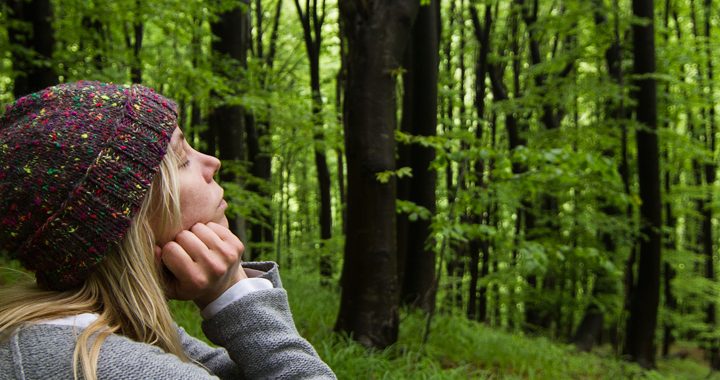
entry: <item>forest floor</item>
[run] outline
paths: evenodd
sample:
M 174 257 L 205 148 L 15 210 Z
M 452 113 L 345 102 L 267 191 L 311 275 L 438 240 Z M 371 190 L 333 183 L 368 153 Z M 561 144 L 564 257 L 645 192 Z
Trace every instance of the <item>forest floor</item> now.
M 663 359 L 658 354 L 657 370 L 645 371 L 635 364 L 616 359 L 612 348 L 608 345 L 595 348 L 592 353 L 578 352 L 574 347 L 542 337 L 535 337 L 488 327 L 457 315 L 437 314 L 433 320 L 428 345 L 422 346 L 426 318 L 420 313 L 401 313 L 400 338 L 396 345 L 383 351 L 368 351 L 358 344 L 332 332 L 340 297 L 338 289 L 321 287 L 317 275 L 296 270 L 282 270 L 284 287 L 288 292 L 294 319 L 301 334 L 311 342 L 325 362 L 329 364 L 340 379 L 525 379 L 673 379 L 677 380 L 712 379 L 720 380 L 720 372 L 710 372 L 702 350 L 692 343 L 680 342 L 671 347 L 670 359 Z M 171 307 L 178 323 L 192 335 L 207 341 L 201 330 L 199 312 L 193 303 L 171 301 Z M 7 276 L 13 277 L 22 271 L 16 263 L 9 265 L 0 261 L 0 265 L 6 268 L 0 272 L 0 286 Z
M 400 341 L 388 350 L 372 352 L 366 350 L 358 344 L 331 332 L 337 313 L 339 290 L 320 287 L 318 276 L 285 269 L 282 275 L 298 330 L 312 343 L 322 358 L 333 368 L 339 379 L 597 379 L 716 379 L 720 380 L 720 372 L 711 373 L 703 357 L 702 350 L 688 343 L 680 342 L 672 348 L 669 360 L 658 357 L 657 370 L 645 371 L 635 364 L 616 359 L 611 346 L 602 346 L 590 353 L 578 352 L 574 347 L 542 337 L 535 337 L 494 329 L 459 316 L 438 314 L 434 318 L 428 345 L 422 346 L 426 318 L 420 313 L 401 313 Z M 190 318 L 184 321 L 180 316 L 179 321 L 192 334 L 201 335 L 196 310 L 176 307 L 176 312 Z

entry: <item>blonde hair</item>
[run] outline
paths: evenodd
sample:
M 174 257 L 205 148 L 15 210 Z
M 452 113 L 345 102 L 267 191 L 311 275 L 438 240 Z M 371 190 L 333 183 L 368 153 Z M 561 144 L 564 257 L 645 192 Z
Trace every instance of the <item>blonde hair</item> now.
M 154 258 L 154 249 L 156 238 L 151 226 L 151 219 L 160 232 L 180 223 L 179 195 L 177 181 L 179 158 L 172 149 L 168 149 L 146 199 L 135 216 L 132 225 L 117 247 L 79 287 L 65 291 L 48 291 L 38 288 L 34 282 L 20 281 L 0 287 L 0 342 L 22 329 L 40 322 L 85 313 L 97 313 L 100 317 L 82 331 L 78 337 L 73 356 L 73 373 L 78 379 L 78 361 L 85 379 L 96 380 L 98 359 L 102 342 L 111 334 L 119 334 L 136 341 L 156 346 L 186 362 L 191 360 L 184 352 L 164 294 L 163 275 Z M 95 335 L 91 345 L 87 343 Z

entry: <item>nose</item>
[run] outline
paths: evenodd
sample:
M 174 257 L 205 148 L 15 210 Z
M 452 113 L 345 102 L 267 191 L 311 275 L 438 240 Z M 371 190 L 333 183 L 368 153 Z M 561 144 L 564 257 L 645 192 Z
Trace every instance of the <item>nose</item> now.
M 203 171 L 206 173 L 205 178 L 208 183 L 213 180 L 214 176 L 219 170 L 221 166 L 221 161 L 214 156 L 206 155 L 201 153 L 203 157 L 204 165 L 207 170 Z

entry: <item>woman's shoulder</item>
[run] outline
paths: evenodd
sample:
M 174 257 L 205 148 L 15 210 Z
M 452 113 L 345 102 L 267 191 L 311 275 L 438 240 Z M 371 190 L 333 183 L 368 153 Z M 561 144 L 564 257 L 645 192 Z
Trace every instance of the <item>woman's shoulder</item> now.
M 22 329 L 3 340 L 0 344 L 0 378 L 20 379 L 29 378 L 42 378 L 73 379 L 72 360 L 76 338 L 79 334 L 76 327 L 65 324 L 36 324 Z
M 73 379 L 72 361 L 76 340 L 82 329 L 71 324 L 43 323 L 27 327 L 0 343 L 0 378 L 40 378 Z M 126 337 L 111 333 L 102 343 L 98 363 L 98 378 L 109 379 L 132 378 L 176 379 L 208 377 L 208 372 L 202 368 L 195 365 L 181 362 L 176 356 L 166 353 L 158 347 L 134 341 Z

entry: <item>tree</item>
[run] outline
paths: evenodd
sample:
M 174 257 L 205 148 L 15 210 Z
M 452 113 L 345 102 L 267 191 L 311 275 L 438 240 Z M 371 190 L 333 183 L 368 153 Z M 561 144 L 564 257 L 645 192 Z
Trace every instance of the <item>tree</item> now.
M 398 332 L 398 296 L 399 290 L 395 241 L 396 209 L 396 179 L 391 177 L 385 184 L 378 181 L 375 174 L 395 170 L 395 151 L 396 103 L 395 94 L 396 78 L 404 50 L 409 40 L 413 21 L 417 14 L 420 3 L 414 0 L 401 0 L 390 3 L 378 1 L 360 2 L 341 0 L 339 6 L 348 47 L 346 92 L 344 97 L 345 145 L 347 164 L 347 212 L 348 222 L 341 284 L 342 288 L 341 303 L 335 330 L 348 333 L 367 347 L 384 348 L 396 341 Z
M 255 114 L 246 115 L 246 132 L 248 150 L 247 155 L 253 180 L 247 184 L 247 189 L 258 194 L 265 200 L 266 204 L 270 204 L 272 196 L 270 185 L 272 162 L 270 142 L 270 128 L 271 108 L 269 104 L 262 110 L 256 110 Z M 256 45 L 255 54 L 263 66 L 259 80 L 262 91 L 270 91 L 270 77 L 273 73 L 277 50 L 277 43 L 279 32 L 280 18 L 283 1 L 279 0 L 276 2 L 270 35 L 268 43 L 268 53 L 265 54 L 265 42 L 263 36 L 263 14 L 262 1 L 255 0 L 256 31 L 255 40 Z M 258 256 L 270 251 L 274 240 L 273 223 L 271 216 L 267 213 L 256 212 L 251 227 L 250 241 L 257 247 Z
M 320 205 L 319 216 L 321 239 L 326 241 L 332 237 L 332 225 L 330 183 L 330 176 L 323 144 L 324 136 L 323 130 L 322 107 L 323 103 L 320 86 L 320 50 L 322 42 L 322 27 L 326 16 L 324 0 L 318 10 L 318 0 L 312 0 L 312 7 L 309 0 L 306 0 L 304 13 L 300 4 L 300 0 L 294 0 L 303 31 L 304 41 L 310 64 L 310 77 L 312 96 L 312 108 L 315 144 L 315 159 L 320 197 Z M 323 277 L 328 278 L 332 276 L 332 265 L 328 254 L 322 254 L 320 260 L 320 272 Z
M 51 0 L 35 0 L 31 1 L 19 0 L 7 1 L 11 12 L 10 20 L 14 21 L 8 32 L 13 58 L 13 67 L 15 74 L 13 92 L 15 98 L 58 84 L 58 75 L 54 72 L 53 55 L 55 48 L 55 37 L 52 24 L 54 16 Z
M 212 49 L 217 56 L 219 75 L 231 82 L 239 82 L 242 78 L 242 72 L 246 65 L 246 54 L 248 31 L 248 8 L 243 2 L 236 2 L 228 9 L 220 9 L 216 20 L 210 24 L 212 32 L 217 38 L 212 43 Z M 225 164 L 225 168 L 221 171 L 220 180 L 226 183 L 233 184 L 240 182 L 237 173 L 238 168 L 233 166 L 238 165 L 245 160 L 244 133 L 245 133 L 244 110 L 241 105 L 216 99 L 217 106 L 211 111 L 209 127 L 217 137 L 219 157 Z M 244 219 L 238 215 L 232 215 L 228 217 L 230 227 L 241 239 L 246 241 Z M 251 258 L 246 254 L 245 259 Z
M 633 0 L 633 16 L 645 19 L 643 23 L 633 23 L 633 42 L 634 72 L 639 78 L 634 82 L 638 89 L 633 93 L 637 103 L 637 120 L 639 124 L 636 134 L 640 196 L 642 203 L 640 207 L 641 223 L 641 235 L 638 274 L 638 280 L 630 306 L 630 315 L 627 322 L 626 349 L 632 359 L 645 368 L 655 368 L 655 351 L 654 340 L 660 294 L 661 232 L 662 225 L 660 187 L 659 152 L 657 130 L 657 111 L 656 82 L 652 75 L 655 71 L 654 14 L 653 0 Z
M 410 42 L 406 48 L 405 59 L 407 70 L 403 78 L 404 92 L 402 120 L 402 130 L 416 136 L 428 137 L 436 135 L 437 121 L 437 100 L 438 56 L 439 50 L 437 22 L 439 7 L 439 0 L 431 0 L 429 4 L 421 6 L 412 28 Z M 399 255 L 398 264 L 402 273 L 401 301 L 429 310 L 434 307 L 435 300 L 430 291 L 434 280 L 435 264 L 435 252 L 430 218 L 420 218 L 408 222 L 405 246 L 408 255 Z M 428 210 L 430 215 L 434 215 L 436 210 L 436 182 L 437 172 L 429 167 L 435 158 L 435 147 L 421 145 L 417 143 L 411 145 L 406 152 L 412 173 L 412 177 L 408 179 L 407 200 Z M 397 218 L 407 219 L 408 215 L 401 215 Z
M 142 83 L 142 63 L 140 59 L 140 52 L 142 48 L 144 25 L 141 19 L 142 10 L 141 9 L 141 0 L 136 0 L 135 5 L 135 12 L 134 16 L 135 20 L 131 23 L 126 23 L 122 26 L 124 27 L 125 41 L 128 49 L 132 51 L 132 60 L 130 65 L 131 69 L 130 74 L 130 79 L 132 83 Z M 132 29 L 132 39 L 130 29 Z

